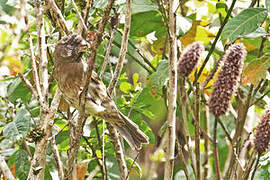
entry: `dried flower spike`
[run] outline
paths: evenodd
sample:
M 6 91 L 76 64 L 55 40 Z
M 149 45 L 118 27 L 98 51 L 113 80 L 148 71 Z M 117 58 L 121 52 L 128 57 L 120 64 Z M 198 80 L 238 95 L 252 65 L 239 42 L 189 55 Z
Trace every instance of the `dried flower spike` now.
M 261 121 L 257 127 L 256 133 L 255 140 L 254 142 L 256 151 L 260 154 L 264 152 L 268 149 L 270 141 L 270 110 L 267 110 L 263 116 L 262 115 Z
M 204 50 L 204 46 L 199 42 L 195 42 L 190 45 L 186 47 L 186 48 L 182 54 L 179 60 L 178 67 L 178 71 L 179 75 L 183 77 L 187 77 L 192 71 L 196 66 L 197 65 L 201 54 Z
M 230 46 L 226 51 L 224 57 L 224 64 L 219 73 L 217 79 L 214 84 L 214 88 L 210 97 L 209 108 L 210 112 L 211 112 L 217 117 L 226 113 L 229 107 L 231 100 L 231 98 L 234 92 L 239 81 L 239 78 L 242 70 L 243 62 L 245 58 L 246 54 L 246 51 L 244 45 L 239 43 L 240 44 L 235 44 Z

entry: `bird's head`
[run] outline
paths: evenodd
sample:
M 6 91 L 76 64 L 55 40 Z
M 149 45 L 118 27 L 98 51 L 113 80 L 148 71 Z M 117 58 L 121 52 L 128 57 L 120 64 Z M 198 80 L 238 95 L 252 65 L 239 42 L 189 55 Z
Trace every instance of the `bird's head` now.
M 76 34 L 72 34 L 62 38 L 58 43 L 55 48 L 54 57 L 55 55 L 55 60 L 67 62 L 78 62 L 80 61 L 83 54 L 88 49 L 89 45 L 80 35 Z

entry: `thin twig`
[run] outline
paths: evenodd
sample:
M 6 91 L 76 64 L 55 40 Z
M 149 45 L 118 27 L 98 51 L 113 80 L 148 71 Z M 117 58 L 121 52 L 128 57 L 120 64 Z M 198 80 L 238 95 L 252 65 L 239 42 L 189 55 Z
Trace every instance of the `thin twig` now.
M 128 55 L 137 63 L 142 67 L 150 74 L 154 73 L 142 62 L 136 58 L 133 54 L 128 51 L 127 50 L 127 55 Z M 112 43 L 117 46 L 119 49 L 121 46 L 121 45 L 115 41 Z
M 216 44 L 221 34 L 224 27 L 228 21 L 232 11 L 236 2 L 236 0 L 233 0 L 232 4 L 231 5 L 223 22 L 223 23 L 219 29 L 219 30 L 210 49 L 204 61 L 203 62 L 202 66 L 201 66 L 197 75 L 195 78 L 194 82 L 196 82 L 199 78 L 203 70 L 210 58 L 212 53 L 214 52 Z
M 179 142 L 178 138 L 176 138 L 177 147 L 179 148 L 177 148 L 181 158 L 181 160 L 183 163 L 183 167 L 185 175 L 187 180 L 191 180 L 190 179 L 187 167 L 188 167 L 183 153 L 181 144 Z
M 200 164 L 201 160 L 200 155 L 201 157 L 200 150 L 200 98 L 199 87 L 199 83 L 196 83 L 195 100 L 195 120 L 194 118 L 195 124 L 195 145 L 196 163 L 196 179 L 199 180 L 201 179 L 201 171 Z
M 57 166 L 59 180 L 64 180 L 64 173 L 63 164 L 60 158 L 60 156 L 56 143 L 55 136 L 52 136 L 51 141 L 50 139 L 53 154 L 54 154 L 55 161 L 56 163 L 56 168 Z
M 85 32 L 87 32 L 87 27 L 82 16 L 81 17 L 81 13 L 80 13 L 76 4 L 74 1 L 75 0 L 71 0 L 72 2 L 72 4 L 80 21 L 80 23 L 81 23 L 83 27 Z
M 67 180 L 72 171 L 75 160 L 75 155 L 76 157 L 79 148 L 79 144 L 83 131 L 83 127 L 86 117 L 85 112 L 86 96 L 87 98 L 88 88 L 91 80 L 92 72 L 95 63 L 98 46 L 99 46 L 102 40 L 102 37 L 104 33 L 107 22 L 110 17 L 110 12 L 114 3 L 114 0 L 109 0 L 107 5 L 104 11 L 104 14 L 100 22 L 100 24 L 98 24 L 97 31 L 95 35 L 95 41 L 92 46 L 91 53 L 88 58 L 88 66 L 86 72 L 86 81 L 83 89 L 80 95 L 80 105 L 79 116 L 76 122 L 76 128 L 71 125 L 70 125 L 73 129 L 74 133 L 73 135 L 74 137 L 70 136 L 70 137 L 73 142 L 70 143 L 72 143 L 72 147 L 70 148 L 69 161 L 68 166 L 69 164 L 68 171 L 68 172 L 66 176 Z
M 128 178 L 130 174 L 133 167 L 133 166 L 137 160 L 141 151 L 139 151 L 133 161 L 132 164 L 131 164 L 129 169 L 128 170 L 128 174 L 125 180 L 128 180 Z
M 250 107 L 251 106 L 257 103 L 263 99 L 266 95 L 270 93 L 270 90 L 269 90 L 265 92 L 262 96 L 257 99 L 252 103 L 251 103 Z
M 232 142 L 233 143 L 232 139 L 230 135 L 222 121 L 218 118 L 218 122 L 221 126 L 226 135 L 226 136 L 230 142 L 231 144 L 232 145 L 233 145 Z
M 84 9 L 86 9 L 85 13 L 84 22 L 86 23 L 86 27 L 87 25 L 89 15 L 90 9 L 92 6 L 92 2 L 94 1 L 90 0 L 87 0 L 86 8 Z
M 254 179 L 256 171 L 258 167 L 260 158 L 260 153 L 257 158 L 257 160 L 252 174 L 251 179 L 252 180 Z
M 68 29 L 66 23 L 66 22 L 60 10 L 56 4 L 54 0 L 45 0 L 48 9 L 52 9 L 53 13 L 54 11 L 55 19 L 58 20 L 60 28 L 60 29 L 64 31 L 67 35 L 71 33 Z
M 116 33 L 116 29 L 112 29 L 112 32 L 110 37 L 109 42 L 106 48 L 106 51 L 103 64 L 102 67 L 99 77 L 101 78 L 99 79 L 102 79 L 108 62 L 109 63 L 110 63 L 109 60 L 111 50 L 113 41 L 114 38 Z
M 218 153 L 217 140 L 217 130 L 218 118 L 220 117 L 215 117 L 214 130 L 213 135 L 214 133 L 214 138 L 213 136 L 214 142 L 214 156 L 215 162 L 216 176 L 217 180 L 220 180 L 221 178 L 220 172 L 219 161 Z
M 36 96 L 39 101 L 39 102 L 42 106 L 43 101 L 44 103 L 43 96 L 41 94 L 41 89 L 40 85 L 39 78 L 38 74 L 37 69 L 36 59 L 34 53 L 34 49 L 32 40 L 29 29 L 27 33 L 28 37 L 29 49 L 30 51 L 32 63 L 33 78 L 35 86 L 37 92 L 37 96 Z M 28 25 L 28 19 L 26 16 L 25 21 L 26 25 Z
M 25 78 L 23 74 L 22 73 L 18 73 L 19 76 L 26 86 L 32 93 L 35 97 L 38 97 L 38 95 L 36 91 L 29 80 Z

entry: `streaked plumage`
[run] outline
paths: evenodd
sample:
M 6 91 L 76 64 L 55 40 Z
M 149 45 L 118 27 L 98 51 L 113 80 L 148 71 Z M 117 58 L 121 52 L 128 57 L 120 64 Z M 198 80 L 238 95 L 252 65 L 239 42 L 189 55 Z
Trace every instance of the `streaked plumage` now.
M 79 96 L 82 90 L 86 80 L 86 75 L 87 63 L 82 59 L 83 52 L 85 52 L 87 48 L 87 42 L 80 36 L 76 34 L 72 34 L 61 39 L 57 45 L 54 54 L 55 58 L 54 67 L 54 76 L 57 82 L 59 87 L 63 94 L 66 100 L 73 106 L 78 109 L 79 107 Z M 86 98 L 86 102 L 85 106 L 87 115 L 91 115 L 99 117 L 107 121 L 119 130 L 120 134 L 124 137 L 132 148 L 137 150 L 141 149 L 142 144 L 148 144 L 148 138 L 143 132 L 139 130 L 138 126 L 121 113 L 106 91 L 106 87 L 96 73 L 93 71 L 90 83 L 88 89 L 88 93 Z

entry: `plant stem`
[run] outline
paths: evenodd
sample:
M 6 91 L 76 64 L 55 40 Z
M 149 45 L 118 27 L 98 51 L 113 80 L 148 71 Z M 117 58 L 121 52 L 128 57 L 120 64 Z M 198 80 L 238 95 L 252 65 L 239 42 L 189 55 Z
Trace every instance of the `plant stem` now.
M 174 160 L 175 148 L 176 133 L 175 129 L 176 123 L 176 112 L 177 80 L 177 70 L 176 66 L 177 58 L 177 54 L 176 33 L 176 15 L 173 9 L 174 0 L 170 0 L 168 9 L 169 13 L 168 27 L 169 53 L 169 60 L 170 64 L 169 69 L 169 83 L 168 104 L 168 114 L 167 118 L 168 126 L 167 130 L 168 134 L 167 148 L 166 157 L 164 177 L 164 180 L 169 180 L 173 179 Z
M 201 178 L 200 159 L 200 100 L 199 87 L 199 83 L 196 83 L 196 90 L 195 95 L 196 93 L 195 102 L 195 120 L 194 118 L 195 124 L 195 145 L 196 163 L 196 180 L 200 180 Z
M 215 164 L 216 174 L 217 180 L 220 180 L 221 178 L 220 172 L 219 161 L 218 153 L 217 142 L 217 130 L 218 118 L 220 117 L 215 117 L 214 128 L 214 133 L 213 131 L 214 137 L 213 136 L 214 144 L 214 154 Z
M 221 34 L 224 27 L 228 21 L 232 11 L 236 2 L 236 0 L 233 0 L 233 1 L 224 20 L 223 23 L 219 29 L 219 30 L 210 49 L 207 55 L 207 56 L 203 62 L 203 63 L 196 77 L 195 78 L 194 82 L 196 82 L 199 78 L 204 68 L 209 60 L 211 55 L 215 49 L 216 44 Z
M 252 174 L 251 179 L 252 180 L 254 179 L 255 175 L 259 162 L 260 158 L 260 153 L 257 158 L 257 160 Z

